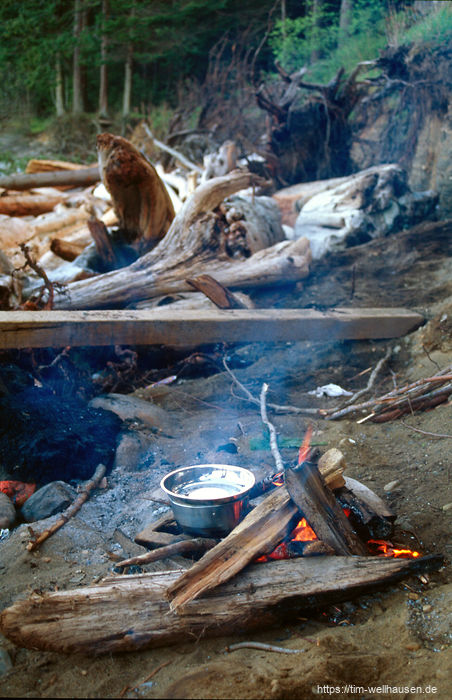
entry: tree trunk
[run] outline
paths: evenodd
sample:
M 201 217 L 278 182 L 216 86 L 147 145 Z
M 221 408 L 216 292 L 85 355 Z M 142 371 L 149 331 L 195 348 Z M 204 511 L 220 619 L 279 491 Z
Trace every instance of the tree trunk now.
M 63 77 L 61 59 L 60 53 L 58 53 L 56 59 L 56 63 L 55 70 L 56 74 L 55 81 L 55 103 L 56 113 L 57 117 L 62 117 L 65 113 L 64 103 L 63 82 Z
M 106 30 L 106 22 L 108 21 L 109 7 L 108 0 L 102 0 L 102 24 L 101 51 L 100 81 L 99 94 L 99 104 L 98 111 L 101 118 L 108 118 L 108 75 L 107 62 L 108 42 L 108 38 Z
M 83 112 L 83 102 L 82 77 L 80 59 L 80 41 L 83 21 L 82 12 L 82 0 L 74 0 L 74 18 L 73 33 L 74 39 L 73 62 L 73 86 L 72 109 L 73 114 L 78 114 Z
M 127 49 L 124 73 L 123 103 L 122 108 L 122 115 L 123 119 L 126 119 L 130 113 L 131 109 L 132 82 L 133 70 L 133 57 L 134 49 L 131 37 L 127 45 Z M 130 13 L 130 20 L 132 24 L 135 17 L 135 4 L 133 4 Z
M 339 47 L 345 45 L 348 40 L 350 35 L 352 15 L 353 4 L 353 0 L 341 0 L 340 10 L 339 27 L 339 34 L 338 43 Z

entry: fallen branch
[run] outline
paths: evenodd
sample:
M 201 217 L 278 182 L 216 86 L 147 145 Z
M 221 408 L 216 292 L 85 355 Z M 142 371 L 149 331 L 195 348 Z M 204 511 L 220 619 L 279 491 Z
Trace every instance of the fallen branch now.
M 202 168 L 201 168 L 175 149 L 166 145 L 162 142 L 155 138 L 148 125 L 144 121 L 143 127 L 146 134 L 156 147 L 168 153 L 190 170 L 193 170 L 199 173 L 202 173 Z
M 45 172 L 26 174 L 16 174 L 0 177 L 0 188 L 16 190 L 25 190 L 42 187 L 48 187 L 65 185 L 84 186 L 88 186 L 94 184 L 100 180 L 100 174 L 98 166 L 88 168 L 83 168 L 75 170 Z
M 262 421 L 267 427 L 269 431 L 270 448 L 278 471 L 284 471 L 284 467 L 277 443 L 277 438 L 276 431 L 273 424 L 268 419 L 266 405 L 266 396 L 268 389 L 268 385 L 264 382 L 260 396 L 260 408 Z
M 418 433 L 428 436 L 442 438 L 452 438 L 452 434 L 441 434 L 423 430 L 410 425 L 403 421 L 401 421 L 402 425 Z
M 344 407 L 353 404 L 363 395 L 371 390 L 381 369 L 391 356 L 392 352 L 392 347 L 389 347 L 386 352 L 383 358 L 381 358 L 371 373 L 367 385 L 362 389 L 355 393 L 349 400 L 345 402 Z
M 94 473 L 92 479 L 87 482 L 71 506 L 70 506 L 61 514 L 60 519 L 47 529 L 30 541 L 25 548 L 29 551 L 34 551 L 46 540 L 58 530 L 71 518 L 79 511 L 82 506 L 89 498 L 91 491 L 98 487 L 106 472 L 106 468 L 103 464 L 99 464 Z
M 170 544 L 131 558 L 120 561 L 115 565 L 118 567 L 124 567 L 134 565 L 142 565 L 176 555 L 194 553 L 204 552 L 215 546 L 218 542 L 218 540 L 200 537 L 189 540 L 180 541 Z

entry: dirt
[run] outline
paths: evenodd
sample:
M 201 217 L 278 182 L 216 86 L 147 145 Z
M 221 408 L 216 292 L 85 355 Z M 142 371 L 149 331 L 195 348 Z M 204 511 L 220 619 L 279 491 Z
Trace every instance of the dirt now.
M 423 578 L 413 576 L 398 584 L 308 613 L 303 608 L 291 623 L 249 634 L 196 640 L 170 647 L 97 657 L 22 649 L 0 636 L 1 648 L 8 652 L 13 668 L 0 678 L 1 695 L 5 697 L 248 698 L 307 698 L 337 694 L 349 698 L 412 697 L 414 686 L 445 700 L 450 697 L 452 580 L 450 576 L 452 499 L 450 446 L 452 406 L 450 402 L 387 423 L 357 422 L 363 413 L 335 421 L 272 412 L 270 416 L 281 437 L 301 441 L 310 421 L 318 448 L 339 447 L 347 458 L 347 474 L 361 481 L 383 498 L 398 515 L 392 541 L 423 553 L 443 553 L 447 566 Z M 370 394 L 376 395 L 434 373 L 452 364 L 452 291 L 450 253 L 450 225 L 432 227 L 405 233 L 341 253 L 315 265 L 303 286 L 269 292 L 254 299 L 259 305 L 300 306 L 404 306 L 423 313 L 427 323 L 415 332 L 396 340 L 335 342 L 331 337 L 323 343 L 292 343 L 277 346 L 258 344 L 205 349 L 216 360 L 224 353 L 237 378 L 257 397 L 263 382 L 270 384 L 268 401 L 299 406 L 341 406 L 343 398 L 315 398 L 307 392 L 331 382 L 354 392 L 366 386 L 371 371 L 389 347 L 394 348 L 389 361 L 379 374 Z M 30 534 L 23 523 L 0 543 L 1 608 L 35 590 L 69 589 L 90 584 L 115 570 L 109 552 L 129 555 L 136 546 L 114 535 L 117 527 L 131 540 L 144 526 L 165 512 L 165 506 L 156 501 L 159 481 L 169 470 L 189 463 L 222 462 L 249 467 L 259 478 L 276 470 L 272 455 L 262 442 L 263 430 L 258 407 L 234 396 L 240 393 L 224 372 L 208 371 L 199 354 L 172 385 L 136 389 L 136 396 L 156 402 L 178 425 L 171 436 L 129 425 L 129 435 L 140 434 L 151 444 L 145 458 L 125 458 L 109 475 L 107 488 L 97 491 L 70 522 L 31 555 L 24 548 Z M 228 653 L 227 645 L 249 639 L 305 651 L 291 655 L 246 648 Z M 143 572 L 189 565 L 188 559 L 176 558 L 143 567 Z M 296 460 L 297 448 L 280 448 L 284 461 Z M 32 526 L 39 531 L 58 516 Z

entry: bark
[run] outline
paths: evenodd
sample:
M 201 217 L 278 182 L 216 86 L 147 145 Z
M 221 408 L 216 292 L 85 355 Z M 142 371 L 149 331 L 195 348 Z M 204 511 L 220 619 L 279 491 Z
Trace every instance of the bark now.
M 83 15 L 82 4 L 83 0 L 74 0 L 74 18 L 73 33 L 74 39 L 73 62 L 73 84 L 72 107 L 73 114 L 78 114 L 83 112 L 83 106 L 82 74 L 80 60 L 80 40 L 83 23 Z
M 56 58 L 55 73 L 55 105 L 56 113 L 57 117 L 62 117 L 65 113 L 64 103 L 63 80 L 63 74 L 62 70 L 61 57 L 60 53 L 58 53 Z
M 390 584 L 412 574 L 436 570 L 443 565 L 442 557 L 433 555 L 413 560 L 372 557 L 313 557 L 306 559 L 279 561 L 253 565 L 230 582 L 203 598 L 190 602 L 182 616 L 172 612 L 163 597 L 164 590 L 178 579 L 181 571 L 166 571 L 143 575 L 110 577 L 99 585 L 43 594 L 36 592 L 26 599 L 18 601 L 3 611 L 0 618 L 0 627 L 3 634 L 16 645 L 32 649 L 92 655 L 129 651 L 195 640 L 202 636 L 216 637 L 278 625 L 299 615 L 302 610 L 350 598 L 364 591 Z

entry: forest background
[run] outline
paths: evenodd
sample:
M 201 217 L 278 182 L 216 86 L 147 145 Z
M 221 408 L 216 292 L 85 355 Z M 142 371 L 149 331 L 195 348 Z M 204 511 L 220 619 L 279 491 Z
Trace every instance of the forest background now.
M 146 117 L 156 136 L 164 140 L 177 131 L 196 130 L 214 133 L 218 141 L 233 137 L 244 149 L 258 150 L 264 132 L 265 114 L 257 106 L 255 93 L 263 81 L 269 86 L 279 78 L 276 64 L 289 73 L 305 68 L 305 81 L 329 83 L 341 66 L 350 73 L 359 62 L 375 60 L 384 48 L 421 41 L 437 44 L 450 39 L 452 27 L 451 1 L 380 0 L 292 0 L 176 0 L 20 0 L 3 0 L 0 6 L 0 124 L 2 131 L 15 130 L 30 136 L 46 134 L 56 151 L 75 160 L 94 157 L 95 132 L 107 129 L 127 135 L 127 129 Z M 4 152 L 1 167 L 3 172 L 20 169 L 21 163 Z M 371 79 L 374 68 L 370 65 L 361 77 Z

